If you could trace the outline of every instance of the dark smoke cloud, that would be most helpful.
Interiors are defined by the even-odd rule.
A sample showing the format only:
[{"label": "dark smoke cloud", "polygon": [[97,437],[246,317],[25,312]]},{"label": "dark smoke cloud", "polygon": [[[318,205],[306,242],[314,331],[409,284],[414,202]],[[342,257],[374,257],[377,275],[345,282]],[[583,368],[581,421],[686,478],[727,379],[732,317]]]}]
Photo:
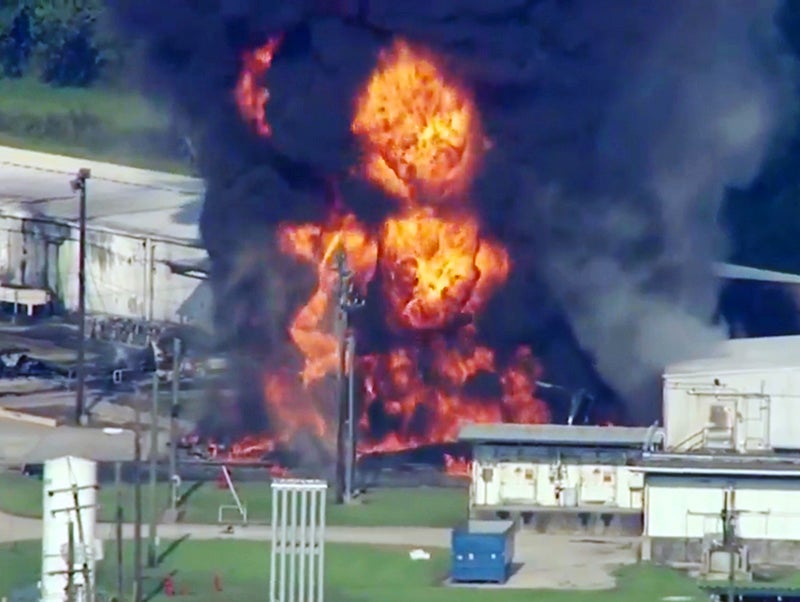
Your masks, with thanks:
[{"label": "dark smoke cloud", "polygon": [[[268,225],[283,220],[319,220],[324,214],[330,175],[339,175],[345,200],[361,214],[375,219],[392,205],[372,188],[345,175],[358,157],[349,129],[355,93],[374,65],[377,53],[396,33],[431,47],[475,93],[492,146],[473,194],[488,228],[510,246],[516,263],[512,279],[483,320],[483,330],[493,342],[530,342],[547,359],[549,375],[575,385],[593,384],[588,366],[571,337],[589,354],[603,378],[628,401],[638,421],[657,413],[657,377],[665,362],[704,351],[722,335],[709,326],[718,291],[709,271],[710,261],[724,253],[724,241],[715,223],[725,186],[746,182],[754,175],[787,108],[788,79],[773,24],[777,2],[746,0],[673,0],[669,2],[617,0],[303,0],[112,0],[120,26],[143,44],[147,67],[146,86],[180,106],[195,128],[201,170],[209,186],[201,228],[213,262],[223,323],[234,335],[257,332],[264,341],[279,341],[282,318],[308,290],[308,283],[283,282],[286,268],[253,250],[268,245]],[[266,110],[275,135],[269,141],[257,137],[239,120],[231,97],[243,50],[260,44],[279,30],[287,35],[267,79],[272,96]]]}]

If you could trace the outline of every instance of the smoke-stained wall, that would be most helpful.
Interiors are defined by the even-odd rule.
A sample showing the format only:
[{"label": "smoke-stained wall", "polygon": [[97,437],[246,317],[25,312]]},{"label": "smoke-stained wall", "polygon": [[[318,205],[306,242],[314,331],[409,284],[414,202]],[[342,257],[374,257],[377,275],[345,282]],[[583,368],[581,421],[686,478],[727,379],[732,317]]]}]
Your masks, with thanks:
[{"label": "smoke-stained wall", "polygon": [[[378,51],[398,34],[438,52],[449,71],[474,91],[491,147],[472,195],[488,230],[510,248],[514,264],[511,278],[482,318],[482,333],[496,346],[531,343],[544,361],[549,379],[597,388],[593,368],[625,400],[633,420],[651,420],[659,411],[657,379],[665,362],[701,352],[723,335],[709,326],[716,304],[716,284],[710,273],[710,261],[724,253],[725,243],[715,217],[726,186],[743,183],[756,174],[774,133],[789,109],[791,76],[773,20],[779,2],[723,0],[630,3],[625,0],[454,0],[430,2],[300,0],[266,1],[112,0],[120,26],[142,43],[146,57],[146,86],[178,103],[198,131],[199,164],[208,186],[202,221],[203,238],[212,258],[221,323],[244,350],[282,341],[285,318],[306,297],[313,283],[277,256],[268,238],[277,221],[320,220],[329,199],[328,182],[335,175],[346,204],[367,221],[380,219],[391,205],[383,195],[350,173],[359,152],[349,131],[355,94],[374,66]],[[257,136],[239,119],[232,96],[242,53],[281,31],[286,36],[265,81],[271,94],[266,113],[274,134],[269,139]]]}]

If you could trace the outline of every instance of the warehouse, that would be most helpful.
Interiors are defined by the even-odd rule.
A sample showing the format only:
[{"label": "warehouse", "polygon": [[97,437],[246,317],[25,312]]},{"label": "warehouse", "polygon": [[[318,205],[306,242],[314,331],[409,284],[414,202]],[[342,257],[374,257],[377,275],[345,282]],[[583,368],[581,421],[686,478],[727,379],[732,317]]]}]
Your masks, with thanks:
[{"label": "warehouse", "polygon": [[207,257],[199,239],[198,223],[204,188],[199,179],[5,147],[0,147],[0,269],[5,287],[12,285],[51,296],[56,308],[75,310],[78,303],[78,271],[79,201],[69,184],[81,167],[92,171],[87,184],[87,308],[90,313],[111,315],[144,321],[188,322],[207,320],[211,299],[205,282],[181,267],[203,261]]},{"label": "warehouse", "polygon": [[660,432],[656,428],[602,427],[558,425],[475,424],[464,426],[458,439],[473,446],[472,475],[470,493],[470,515],[476,518],[518,518],[541,531],[554,532],[583,530],[640,534],[643,506],[644,480],[642,472],[632,472],[632,465],[640,459],[645,448],[660,440]]}]

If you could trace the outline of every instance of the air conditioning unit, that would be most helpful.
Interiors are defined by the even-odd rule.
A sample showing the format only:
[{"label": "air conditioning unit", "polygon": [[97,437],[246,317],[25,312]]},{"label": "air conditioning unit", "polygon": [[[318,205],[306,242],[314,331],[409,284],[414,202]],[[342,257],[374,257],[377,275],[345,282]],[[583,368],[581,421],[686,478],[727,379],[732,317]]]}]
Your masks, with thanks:
[{"label": "air conditioning unit", "polygon": [[732,407],[719,404],[712,404],[709,409],[709,421],[704,431],[704,447],[708,449],[717,450],[733,450],[735,446],[734,436],[735,430],[735,411]]}]

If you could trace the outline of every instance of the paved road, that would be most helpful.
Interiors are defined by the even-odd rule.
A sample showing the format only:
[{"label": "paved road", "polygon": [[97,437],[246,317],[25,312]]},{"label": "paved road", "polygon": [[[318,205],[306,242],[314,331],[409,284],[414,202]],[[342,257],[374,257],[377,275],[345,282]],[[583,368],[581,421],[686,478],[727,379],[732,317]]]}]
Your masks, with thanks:
[{"label": "paved road", "polygon": [[[517,534],[515,545],[515,561],[520,565],[505,587],[524,589],[578,589],[591,590],[612,588],[615,584],[613,573],[616,567],[636,562],[637,538],[591,538],[561,535],[546,535],[524,530]],[[327,526],[326,537],[327,542],[401,546],[410,550],[416,548],[448,548],[451,534],[448,529],[416,527],[371,527]],[[231,539],[254,541],[268,541],[272,530],[266,526],[237,527],[229,535],[218,525],[163,524],[158,527],[159,537],[164,540],[175,540],[187,536],[195,540]],[[42,525],[40,520],[20,517],[0,513],[0,543],[41,539]],[[107,541],[115,538],[114,524],[105,523],[98,526],[98,536]],[[133,538],[134,526],[126,523],[123,527],[123,538]],[[146,524],[143,528],[143,537],[147,535]]]},{"label": "paved road", "polygon": [[[416,527],[369,527],[327,526],[326,531],[326,540],[331,542],[426,547],[447,547],[449,543],[449,530],[443,529]],[[220,525],[164,524],[157,527],[160,538],[168,540],[178,539],[187,535],[196,540],[233,539],[256,541],[269,540],[272,530],[266,526],[256,526],[236,527],[232,534],[226,534]],[[0,513],[0,542],[9,542],[41,539],[42,520],[26,518]],[[98,526],[98,536],[106,540],[112,539],[116,536],[114,524],[103,523]],[[123,538],[134,538],[134,525],[124,524],[123,529]],[[143,529],[143,536],[147,536],[147,525]]]}]

